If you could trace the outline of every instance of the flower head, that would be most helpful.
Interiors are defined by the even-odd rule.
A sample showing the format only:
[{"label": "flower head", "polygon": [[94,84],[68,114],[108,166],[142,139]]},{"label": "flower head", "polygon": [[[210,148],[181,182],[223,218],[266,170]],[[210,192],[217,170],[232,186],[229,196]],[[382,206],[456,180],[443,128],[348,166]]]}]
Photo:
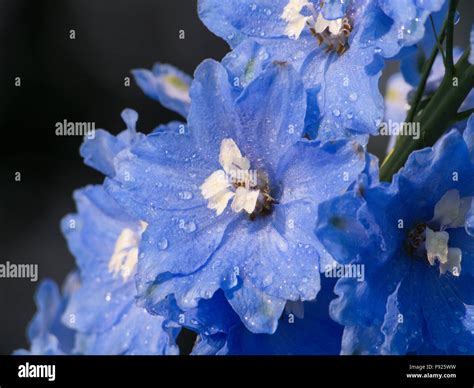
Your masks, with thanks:
[{"label": "flower head", "polygon": [[332,316],[346,327],[343,343],[343,353],[374,353],[405,354],[409,352],[427,352],[455,354],[471,352],[474,348],[474,295],[472,291],[474,257],[472,253],[473,240],[474,150],[472,139],[474,134],[474,120],[472,116],[463,135],[456,129],[447,134],[433,147],[413,153],[402,170],[396,175],[392,184],[377,184],[356,195],[347,194],[321,205],[317,234],[334,258],[343,263],[353,262],[365,265],[366,282],[358,283],[352,279],[341,279],[334,290],[339,297],[331,305]]},{"label": "flower head", "polygon": [[287,300],[310,300],[315,298],[319,290],[319,275],[320,261],[329,259],[312,232],[318,202],[346,191],[366,167],[366,154],[357,143],[342,141],[323,144],[302,139],[306,98],[299,75],[286,63],[273,63],[236,98],[226,70],[219,63],[210,60],[204,62],[197,70],[191,92],[192,103],[187,125],[154,132],[117,156],[115,161],[116,173],[113,179],[107,179],[106,188],[118,203],[148,225],[140,242],[137,279],[140,300],[152,312],[171,295],[182,311],[195,309],[201,300],[209,300],[219,289],[225,293],[226,298],[248,328],[254,332],[273,333]]}]

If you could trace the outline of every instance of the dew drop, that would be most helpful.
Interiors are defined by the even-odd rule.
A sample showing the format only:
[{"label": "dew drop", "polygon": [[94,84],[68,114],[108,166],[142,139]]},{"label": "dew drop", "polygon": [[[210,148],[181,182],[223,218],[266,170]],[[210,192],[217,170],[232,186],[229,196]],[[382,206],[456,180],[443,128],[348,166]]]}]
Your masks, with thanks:
[{"label": "dew drop", "polygon": [[357,101],[358,97],[358,94],[355,92],[354,92],[349,95],[349,99],[354,102]]},{"label": "dew drop", "polygon": [[107,294],[106,292],[105,299],[108,303],[109,302],[111,301],[112,297],[111,293],[109,291]]},{"label": "dew drop", "polygon": [[455,14],[454,19],[454,23],[456,26],[459,22],[461,17],[459,11],[456,11]]},{"label": "dew drop", "polygon": [[183,200],[189,200],[193,198],[193,194],[189,191],[183,191],[178,193],[178,197]]},{"label": "dew drop", "polygon": [[263,286],[266,287],[272,284],[273,280],[273,276],[272,274],[268,274],[263,280]]},{"label": "dew drop", "polygon": [[339,117],[341,113],[339,109],[334,109],[333,112],[332,112],[335,117]]},{"label": "dew drop", "polygon": [[159,249],[163,250],[167,249],[167,248],[169,244],[168,240],[166,238],[162,238],[158,243],[158,245]]}]

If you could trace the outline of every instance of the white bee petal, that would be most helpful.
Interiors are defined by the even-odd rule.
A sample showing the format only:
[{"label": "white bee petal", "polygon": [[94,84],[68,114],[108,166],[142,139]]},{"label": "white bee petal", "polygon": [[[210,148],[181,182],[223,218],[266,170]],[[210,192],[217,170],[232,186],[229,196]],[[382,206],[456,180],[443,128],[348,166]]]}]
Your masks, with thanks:
[{"label": "white bee petal", "polygon": [[313,18],[310,16],[305,16],[301,14],[302,9],[310,4],[307,0],[290,0],[284,9],[282,15],[281,13],[281,18],[288,23],[285,29],[285,34],[289,37],[296,39],[299,38],[308,21]]},{"label": "white bee petal", "polygon": [[427,227],[426,230],[426,241],[425,245],[427,253],[427,257],[429,262],[432,267],[435,263],[436,259],[438,259],[440,263],[446,263],[448,260],[448,246],[449,234],[444,231],[440,232],[436,232]]},{"label": "white bee petal", "polygon": [[219,161],[224,170],[227,174],[231,174],[234,170],[248,170],[250,167],[250,163],[248,159],[242,156],[240,150],[236,144],[233,139],[224,139],[221,144],[219,159]]},{"label": "white bee petal", "polygon": [[455,189],[446,192],[443,196],[437,203],[435,206],[433,221],[438,223],[442,226],[446,226],[450,224],[459,217],[459,211],[461,203],[460,198],[459,191]]},{"label": "white bee petal", "polygon": [[229,182],[225,173],[223,170],[217,170],[210,175],[204,182],[200,187],[201,193],[205,199],[209,199],[225,190],[231,186],[230,182]]},{"label": "white bee petal", "polygon": [[447,263],[440,263],[440,273],[444,275],[447,271],[452,272],[453,276],[459,277],[461,273],[461,269],[462,253],[461,249],[457,248],[449,248],[448,252]]},{"label": "white bee petal", "polygon": [[231,206],[234,212],[239,212],[243,210],[250,214],[255,210],[255,209],[260,191],[258,190],[249,190],[243,187],[239,187],[236,191],[236,193]]}]

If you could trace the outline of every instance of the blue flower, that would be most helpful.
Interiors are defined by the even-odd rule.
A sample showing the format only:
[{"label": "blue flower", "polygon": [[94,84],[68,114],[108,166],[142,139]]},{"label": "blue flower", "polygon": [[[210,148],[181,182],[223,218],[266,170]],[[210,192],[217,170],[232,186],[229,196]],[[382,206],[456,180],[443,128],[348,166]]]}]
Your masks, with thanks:
[{"label": "blue flower", "polygon": [[335,283],[322,278],[322,287],[316,301],[300,302],[289,302],[286,306],[277,330],[273,335],[265,334],[253,334],[241,323],[233,326],[226,335],[221,333],[209,336],[201,335],[193,350],[194,355],[214,354],[221,355],[336,355],[340,352],[343,327],[334,322],[329,316],[328,311],[329,301],[334,298],[333,289]]},{"label": "blue flower", "polygon": [[[383,117],[383,100],[377,85],[385,59],[397,55],[402,47],[413,45],[423,37],[425,21],[430,13],[440,9],[445,0],[439,0],[421,3],[409,0],[397,4],[387,1],[354,0],[346,2],[328,1],[320,8],[319,1],[293,0],[230,0],[226,1],[212,0],[200,0],[199,13],[202,20],[210,30],[227,41],[236,51],[235,56],[247,59],[249,69],[263,67],[262,63],[277,60],[290,62],[301,72],[308,95],[307,112],[305,125],[308,135],[323,140],[356,136],[359,142],[365,142],[368,134],[376,134]],[[248,56],[251,51],[248,40],[264,47],[264,55]],[[246,48],[238,46],[246,41]]]},{"label": "blue flower", "polygon": [[117,156],[115,160],[116,175],[105,182],[106,188],[118,203],[137,218],[149,225],[141,238],[137,280],[140,301],[149,311],[156,311],[171,295],[183,312],[196,308],[201,300],[209,300],[219,290],[223,290],[226,298],[248,329],[258,333],[273,333],[287,301],[313,300],[319,292],[319,265],[330,259],[312,232],[318,203],[346,191],[366,168],[366,155],[362,147],[353,142],[340,141],[323,144],[302,139],[306,98],[299,75],[286,63],[272,64],[246,87],[237,99],[227,71],[217,62],[208,59],[197,69],[191,91],[192,104],[187,126],[178,125],[172,130],[156,131]]},{"label": "blue flower", "polygon": [[144,69],[137,69],[132,71],[136,81],[145,94],[149,97],[159,102],[165,107],[177,113],[186,118],[189,112],[191,100],[190,101],[189,90],[191,84],[192,78],[171,65],[156,63],[151,71]]},{"label": "blue flower", "polygon": [[14,352],[17,355],[58,355],[73,354],[75,342],[76,333],[61,322],[61,317],[71,295],[75,292],[79,285],[79,281],[76,274],[72,274],[66,279],[62,295],[56,283],[51,280],[44,280],[40,285],[35,295],[35,301],[38,310],[28,328],[28,337],[31,344],[30,350],[21,349]]},{"label": "blue flower", "polygon": [[345,278],[338,281],[334,292],[339,296],[330,306],[331,314],[337,321],[346,326],[342,346],[342,353],[406,354],[411,353],[465,354],[474,352],[474,201],[474,117],[470,117],[465,133],[453,130],[440,139],[434,147],[414,152],[402,170],[395,176],[392,184],[377,184],[355,194],[347,194],[320,205],[317,235],[336,260],[343,264],[360,264],[365,266],[365,282],[360,282],[352,278]]},{"label": "blue flower", "polygon": [[[80,271],[81,287],[71,296],[63,316],[63,323],[81,333],[77,351],[87,354],[176,354],[178,350],[173,341],[178,332],[178,328],[163,328],[164,318],[160,316],[153,316],[135,304],[136,289],[134,279],[138,258],[138,247],[140,239],[147,226],[144,222],[129,215],[106,193],[102,186],[89,186],[74,193],[79,213],[69,215],[62,220],[62,229],[70,248],[76,259]],[[122,116],[129,127],[116,137],[104,131],[100,131],[94,139],[87,140],[81,148],[81,152],[88,164],[110,176],[115,176],[114,159],[118,153],[125,151],[143,136],[135,132],[135,125],[138,117],[135,111],[125,110]]]}]

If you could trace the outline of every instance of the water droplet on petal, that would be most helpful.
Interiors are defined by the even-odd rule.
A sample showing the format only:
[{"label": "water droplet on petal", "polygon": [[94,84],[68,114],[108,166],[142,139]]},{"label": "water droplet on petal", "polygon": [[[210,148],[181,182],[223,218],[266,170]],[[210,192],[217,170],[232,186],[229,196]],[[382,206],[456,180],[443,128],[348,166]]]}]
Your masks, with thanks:
[{"label": "water droplet on petal", "polygon": [[193,198],[193,196],[192,192],[188,191],[183,191],[178,193],[178,197],[183,200],[189,200]]},{"label": "water droplet on petal", "polygon": [[459,11],[456,11],[455,14],[454,20],[454,24],[457,25],[459,22],[461,17]]},{"label": "water droplet on petal", "polygon": [[163,250],[167,249],[169,243],[167,239],[166,238],[162,238],[158,243],[158,245],[159,249]]},{"label": "water droplet on petal", "polygon": [[339,117],[341,113],[339,109],[334,109],[333,112],[332,112],[335,117]]}]

